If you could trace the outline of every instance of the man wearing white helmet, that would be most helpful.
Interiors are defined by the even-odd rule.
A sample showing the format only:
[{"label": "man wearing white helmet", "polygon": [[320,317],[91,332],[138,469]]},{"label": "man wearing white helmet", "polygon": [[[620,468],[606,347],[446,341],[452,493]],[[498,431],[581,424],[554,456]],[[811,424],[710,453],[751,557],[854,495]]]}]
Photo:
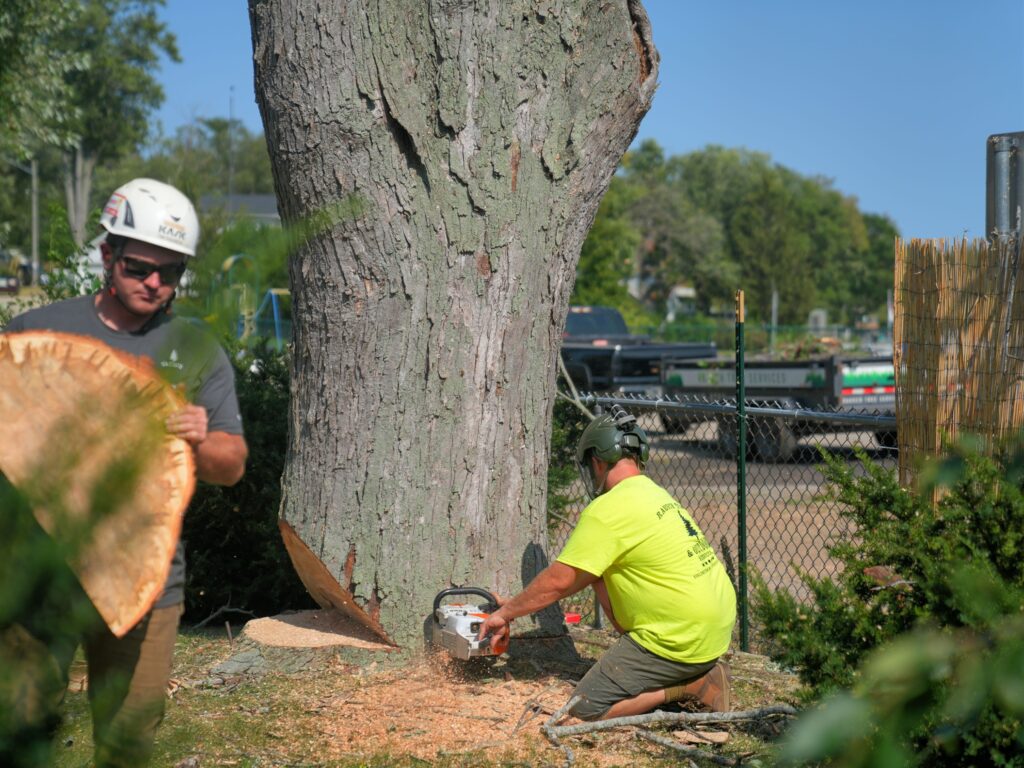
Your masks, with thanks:
[{"label": "man wearing white helmet", "polygon": [[[243,436],[232,367],[223,350],[206,331],[181,318],[172,317],[169,310],[189,258],[195,256],[199,233],[198,218],[190,200],[176,188],[156,180],[139,178],[120,186],[104,205],[100,222],[108,234],[101,246],[105,286],[100,293],[62,301],[24,313],[11,321],[5,331],[48,330],[92,336],[115,348],[149,359],[170,383],[182,387],[190,404],[168,419],[167,429],[193,446],[198,479],[209,483],[232,486],[243,477],[248,450]],[[148,760],[157,726],[161,719],[177,629],[184,602],[184,551],[179,543],[168,580],[152,611],[121,640],[103,629],[84,638],[89,677],[97,765],[141,765]],[[66,671],[71,658],[57,658]]]}]

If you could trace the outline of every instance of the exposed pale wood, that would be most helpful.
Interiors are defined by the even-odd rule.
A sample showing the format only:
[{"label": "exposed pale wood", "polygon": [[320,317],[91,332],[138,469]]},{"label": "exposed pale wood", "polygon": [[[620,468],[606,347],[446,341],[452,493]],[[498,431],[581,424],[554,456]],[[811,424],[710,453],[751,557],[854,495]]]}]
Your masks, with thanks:
[{"label": "exposed pale wood", "polygon": [[329,609],[316,611],[303,611],[255,619],[246,623],[243,634],[254,641],[269,646],[307,648],[345,646],[376,650],[389,650],[393,647],[384,643],[365,627],[339,611]]},{"label": "exposed pale wood", "polygon": [[35,331],[0,335],[0,423],[4,426],[0,447],[0,470],[26,496],[41,527],[72,554],[71,568],[113,634],[121,637],[147,612],[163,588],[180,533],[183,516],[195,486],[192,450],[185,441],[168,436],[164,425],[167,416],[181,408],[185,402],[157,376],[147,361],[113,350],[95,339],[67,334]]},{"label": "exposed pale wood", "polygon": [[285,520],[279,520],[279,529],[294,567],[307,590],[322,608],[336,610],[370,631],[389,645],[394,645],[383,627],[363,610],[352,598],[350,594],[331,574],[322,562],[296,534],[293,528]]}]

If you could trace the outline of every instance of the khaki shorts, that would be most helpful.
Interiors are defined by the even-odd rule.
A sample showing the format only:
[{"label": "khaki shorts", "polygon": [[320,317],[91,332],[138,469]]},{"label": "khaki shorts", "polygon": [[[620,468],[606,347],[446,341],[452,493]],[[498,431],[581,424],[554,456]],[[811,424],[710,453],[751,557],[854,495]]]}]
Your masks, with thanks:
[{"label": "khaki shorts", "polygon": [[583,720],[598,720],[618,701],[631,698],[643,693],[689,682],[700,677],[714,667],[717,659],[699,663],[682,663],[663,658],[642,647],[627,634],[622,636],[599,660],[580,681],[572,695],[583,697],[571,710],[571,714]]}]

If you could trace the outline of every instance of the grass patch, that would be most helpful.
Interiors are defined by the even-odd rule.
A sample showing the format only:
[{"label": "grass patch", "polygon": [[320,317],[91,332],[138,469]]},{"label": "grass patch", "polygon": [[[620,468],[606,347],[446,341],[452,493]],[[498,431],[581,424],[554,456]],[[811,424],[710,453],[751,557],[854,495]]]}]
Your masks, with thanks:
[{"label": "grass patch", "polygon": [[[199,631],[183,628],[177,643],[173,679],[174,691],[158,734],[153,764],[157,768],[304,766],[322,768],[378,768],[431,766],[489,768],[562,764],[563,756],[541,735],[539,727],[565,700],[583,669],[548,668],[542,663],[506,659],[470,670],[449,659],[396,663],[386,654],[372,664],[349,664],[342,655],[317,670],[296,674],[269,673],[259,676],[225,677],[210,672],[236,650],[224,629]],[[679,758],[660,747],[636,739],[629,728],[568,739],[578,766],[677,766]],[[795,680],[761,656],[733,653],[735,708],[747,708],[793,700]],[[57,768],[85,768],[92,754],[91,724],[85,692],[69,692],[63,707],[64,721],[57,737]],[[730,742],[718,749],[722,755],[767,754],[777,731],[733,728]],[[582,655],[595,658],[612,639],[607,633],[591,631],[576,644]]]}]

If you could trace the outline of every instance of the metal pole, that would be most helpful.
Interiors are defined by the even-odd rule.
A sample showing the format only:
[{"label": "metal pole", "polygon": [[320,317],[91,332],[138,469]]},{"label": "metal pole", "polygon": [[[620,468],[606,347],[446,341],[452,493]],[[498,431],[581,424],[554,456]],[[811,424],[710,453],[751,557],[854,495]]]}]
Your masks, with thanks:
[{"label": "metal pole", "polygon": [[1024,163],[1021,158],[1024,147],[1024,132],[990,135],[986,144],[986,237],[990,240],[1021,236],[1022,220],[1022,207],[1024,203]]},{"label": "metal pole", "polygon": [[994,219],[993,226],[994,234],[998,237],[1004,237],[1010,229],[1010,169],[1013,146],[1013,142],[1009,136],[1000,136],[993,140],[993,177],[995,199],[994,204]]},{"label": "metal pole", "polygon": [[738,435],[737,444],[737,499],[738,557],[739,566],[738,579],[738,593],[740,628],[740,649],[748,652],[747,557],[746,520],[746,444],[747,440],[744,369],[744,323],[745,319],[744,294],[743,290],[737,290],[736,295],[735,363],[737,426]]},{"label": "metal pole", "polygon": [[779,296],[778,292],[773,286],[771,305],[771,319],[770,340],[769,351],[774,360],[776,341],[776,337],[778,322]]}]

